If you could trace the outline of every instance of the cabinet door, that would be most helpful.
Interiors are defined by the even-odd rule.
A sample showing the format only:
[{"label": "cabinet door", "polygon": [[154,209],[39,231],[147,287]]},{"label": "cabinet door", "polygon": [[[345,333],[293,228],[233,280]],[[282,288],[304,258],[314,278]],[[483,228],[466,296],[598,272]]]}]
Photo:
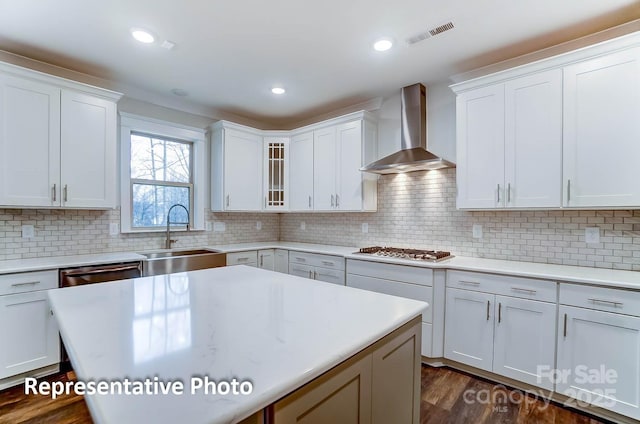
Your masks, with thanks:
[{"label": "cabinet door", "polygon": [[225,158],[224,162],[225,210],[234,211],[256,211],[262,209],[262,155],[263,145],[261,136],[234,130],[224,129],[224,152]]},{"label": "cabinet door", "polygon": [[289,263],[289,274],[294,275],[305,278],[312,279],[314,278],[313,274],[314,270],[314,267],[307,265],[298,264],[294,263]]},{"label": "cabinet door", "polygon": [[493,318],[493,311],[494,295],[451,288],[446,288],[445,338],[444,354],[446,358],[463,363],[488,371],[492,372],[494,327]]},{"label": "cabinet door", "polygon": [[505,206],[504,185],[504,84],[498,84],[493,86],[477,89],[458,95],[456,100],[457,162],[457,181],[458,189],[457,208],[480,208],[485,209]]},{"label": "cabinet door", "polygon": [[314,279],[320,281],[327,282],[339,285],[345,285],[345,275],[344,270],[339,270],[316,267],[314,270]]},{"label": "cabinet door", "polygon": [[287,250],[281,249],[275,249],[275,257],[274,270],[278,272],[284,273],[288,273],[289,267],[289,254]]},{"label": "cabinet door", "polygon": [[264,167],[263,186],[264,196],[263,205],[265,210],[283,211],[288,209],[289,201],[289,139],[285,137],[265,137],[264,142]]},{"label": "cabinet door", "polygon": [[496,296],[495,330],[493,372],[508,377],[549,390],[553,390],[553,383],[548,374],[544,375],[543,370],[549,371],[555,367],[556,304],[502,296]]},{"label": "cabinet door", "polygon": [[336,174],[337,170],[336,159],[336,127],[329,127],[314,132],[314,210],[335,210],[336,184]]},{"label": "cabinet door", "polygon": [[314,158],[314,136],[312,131],[307,133],[300,134],[292,138],[290,142],[290,209],[294,211],[306,211],[313,210]]},{"label": "cabinet door", "polygon": [[0,336],[3,346],[0,350],[0,379],[15,375],[58,363],[60,359],[60,347],[58,330],[55,320],[51,315],[46,290],[10,295],[0,296]]},{"label": "cabinet door", "polygon": [[13,206],[60,206],[59,190],[60,180],[60,89],[47,85],[0,74],[0,205]]},{"label": "cabinet door", "polygon": [[116,167],[116,151],[117,147],[116,130],[116,104],[110,101],[71,91],[64,90],[61,99],[61,162],[62,206],[106,208],[115,207]]},{"label": "cabinet door", "polygon": [[505,199],[507,207],[561,207],[562,169],[562,70],[556,69],[509,81],[505,85]]},{"label": "cabinet door", "polygon": [[394,338],[374,351],[372,355],[372,424],[416,424],[420,423],[421,347],[421,326],[416,324],[406,332]]},{"label": "cabinet door", "polygon": [[362,165],[362,121],[356,121],[340,125],[336,128],[337,146],[337,153],[338,167],[336,177],[337,190],[336,197],[336,208],[341,210],[350,211],[363,210],[363,173],[359,170]]},{"label": "cabinet door", "polygon": [[258,251],[258,267],[263,269],[274,270],[275,268],[275,253],[274,249],[264,249]]},{"label": "cabinet door", "polygon": [[624,315],[566,306],[560,306],[559,311],[557,366],[559,375],[568,374],[568,378],[560,378],[556,386],[556,391],[581,401],[585,401],[636,419],[640,419],[640,342],[640,318]]},{"label": "cabinet door", "polygon": [[563,154],[564,183],[563,205],[571,207],[602,206],[640,206],[640,168],[637,161],[640,156],[640,70],[640,48],[634,48],[576,64],[564,68],[564,131]]},{"label": "cabinet door", "polygon": [[273,424],[326,424],[331,423],[372,424],[371,410],[372,406],[371,391],[371,380],[372,360],[371,355],[367,355],[361,359],[347,367],[339,366],[309,383],[273,405]]}]

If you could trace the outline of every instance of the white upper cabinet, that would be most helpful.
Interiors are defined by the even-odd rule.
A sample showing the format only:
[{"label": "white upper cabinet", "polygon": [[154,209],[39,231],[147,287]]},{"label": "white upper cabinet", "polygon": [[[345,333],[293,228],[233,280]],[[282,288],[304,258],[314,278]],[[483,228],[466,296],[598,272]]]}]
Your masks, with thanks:
[{"label": "white upper cabinet", "polygon": [[457,171],[458,197],[457,204],[458,208],[488,208],[504,207],[504,128],[504,87],[501,85],[486,87],[459,94],[456,101],[457,119]]},{"label": "white upper cabinet", "polygon": [[264,137],[264,162],[263,189],[264,195],[263,206],[265,210],[278,211],[284,211],[288,210],[290,201],[289,196],[289,137]]},{"label": "white upper cabinet", "polygon": [[59,205],[59,199],[56,195],[59,186],[60,162],[60,88],[34,81],[0,74],[0,205],[45,206]]},{"label": "white upper cabinet", "polygon": [[562,178],[562,70],[556,69],[508,81],[505,85],[505,187],[504,203],[508,207],[561,207],[561,194],[560,185]]},{"label": "white upper cabinet", "polygon": [[121,94],[76,83],[0,62],[0,206],[31,207],[111,208],[116,206],[117,124],[116,103]]},{"label": "white upper cabinet", "polygon": [[289,160],[290,166],[290,209],[293,211],[313,211],[314,181],[314,132],[310,131],[292,137],[290,143],[290,157],[294,160]]},{"label": "white upper cabinet", "polygon": [[336,147],[337,170],[336,177],[336,208],[340,210],[363,210],[363,197],[364,183],[363,179],[366,175],[361,172],[359,168],[364,165],[363,160],[362,138],[363,125],[361,121],[355,121],[353,122],[339,125],[336,130],[336,136],[337,140]]},{"label": "white upper cabinet", "polygon": [[117,113],[115,103],[81,93],[63,90],[61,100],[61,198],[63,206],[76,207],[109,208],[114,206],[116,194],[116,162],[117,152],[116,139]]},{"label": "white upper cabinet", "polygon": [[259,211],[263,209],[262,192],[263,140],[262,135],[243,129],[245,127],[221,121],[213,125],[211,156],[212,177],[212,211]]},{"label": "white upper cabinet", "polygon": [[451,86],[457,94],[457,175],[458,192],[457,205],[460,209],[552,208],[568,207],[585,208],[604,207],[619,208],[640,206],[640,168],[636,164],[640,151],[640,46],[640,33],[635,33],[588,47]]},{"label": "white upper cabinet", "polygon": [[564,167],[563,206],[574,207],[640,206],[640,167],[637,162],[640,157],[640,46],[576,64],[564,68]]},{"label": "white upper cabinet", "polygon": [[319,211],[330,211],[336,209],[336,203],[337,155],[337,148],[336,129],[334,126],[314,131],[313,167],[314,171],[314,210]]}]

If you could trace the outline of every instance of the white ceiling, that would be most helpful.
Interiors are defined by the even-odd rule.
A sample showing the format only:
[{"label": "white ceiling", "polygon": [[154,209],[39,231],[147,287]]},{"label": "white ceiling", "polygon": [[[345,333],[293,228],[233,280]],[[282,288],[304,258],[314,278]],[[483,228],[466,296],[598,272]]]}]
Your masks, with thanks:
[{"label": "white ceiling", "polygon": [[[133,89],[169,99],[173,88],[186,89],[190,96],[180,100],[216,110],[222,110],[265,122],[286,124],[348,105],[391,94],[403,86],[417,82],[430,83],[446,81],[450,76],[556,44],[626,22],[640,18],[640,0],[337,0],[215,0],[114,0],[98,1],[76,0],[0,0],[0,49],[120,83]],[[176,46],[171,52],[156,45],[144,45],[134,41],[129,32],[131,26],[150,29],[160,41],[171,40]],[[411,47],[404,43],[405,38],[452,20],[456,28]],[[371,44],[378,36],[391,36],[397,44],[390,52],[380,53],[371,50]],[[287,95],[275,97],[269,89],[279,83],[287,89]]]}]

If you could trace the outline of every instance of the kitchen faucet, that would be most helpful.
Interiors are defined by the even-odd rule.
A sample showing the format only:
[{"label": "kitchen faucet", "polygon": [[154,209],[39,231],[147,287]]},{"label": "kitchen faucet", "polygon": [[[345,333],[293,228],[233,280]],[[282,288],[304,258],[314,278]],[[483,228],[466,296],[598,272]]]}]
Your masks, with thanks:
[{"label": "kitchen faucet", "polygon": [[[166,221],[167,221],[166,237],[165,246],[166,249],[171,249],[173,243],[178,240],[171,240],[170,226],[172,223],[170,219],[170,215],[173,208],[178,207],[182,207],[185,211],[187,213],[187,217],[189,217],[189,211],[184,205],[180,204],[174,204],[169,208]],[[181,224],[186,225],[186,230],[189,231],[190,229],[190,222],[173,222],[173,224]]]}]

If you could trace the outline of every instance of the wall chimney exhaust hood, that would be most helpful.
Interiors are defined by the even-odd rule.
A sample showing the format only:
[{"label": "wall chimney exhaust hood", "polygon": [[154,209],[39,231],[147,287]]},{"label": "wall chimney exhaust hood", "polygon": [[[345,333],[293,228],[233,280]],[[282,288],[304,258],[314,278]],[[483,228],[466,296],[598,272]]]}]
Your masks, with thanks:
[{"label": "wall chimney exhaust hood", "polygon": [[454,164],[428,151],[426,143],[427,136],[426,117],[426,89],[424,85],[418,83],[401,89],[401,150],[363,167],[359,171],[381,174],[388,174],[440,169],[444,168],[455,167]]}]

